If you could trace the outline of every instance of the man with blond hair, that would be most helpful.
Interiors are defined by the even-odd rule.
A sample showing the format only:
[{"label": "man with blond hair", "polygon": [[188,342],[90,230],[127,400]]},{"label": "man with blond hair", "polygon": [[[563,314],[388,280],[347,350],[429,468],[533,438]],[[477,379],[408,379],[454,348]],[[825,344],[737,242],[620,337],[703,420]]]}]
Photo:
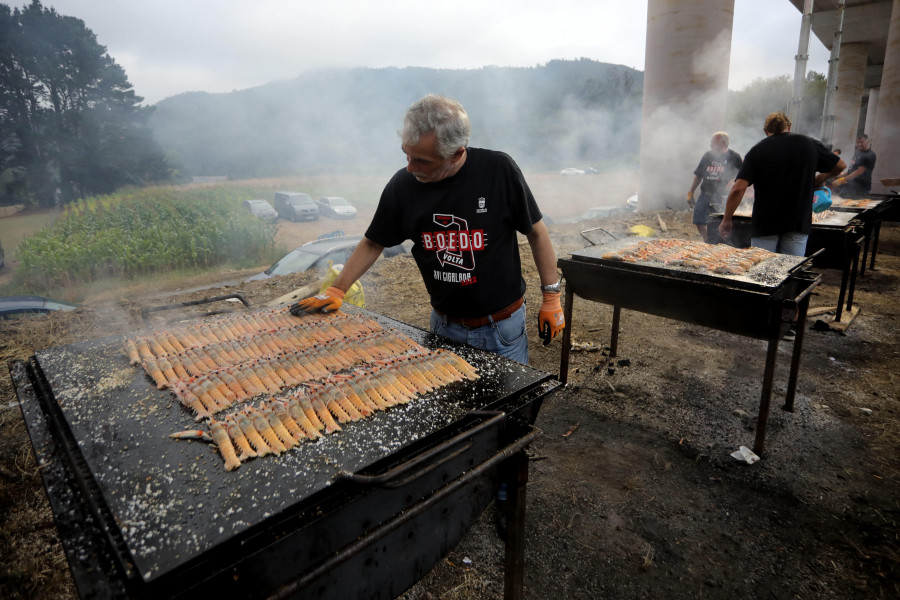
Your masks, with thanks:
[{"label": "man with blond hair", "polygon": [[765,138],[748,151],[728,198],[719,231],[724,240],[731,235],[733,214],[740,204],[746,190],[750,185],[754,185],[755,195],[751,221],[751,245],[779,253],[804,256],[812,222],[813,190],[842,171],[846,165],[840,157],[829,150],[820,142],[804,135],[790,132],[791,122],[783,112],[769,114],[764,123]]}]

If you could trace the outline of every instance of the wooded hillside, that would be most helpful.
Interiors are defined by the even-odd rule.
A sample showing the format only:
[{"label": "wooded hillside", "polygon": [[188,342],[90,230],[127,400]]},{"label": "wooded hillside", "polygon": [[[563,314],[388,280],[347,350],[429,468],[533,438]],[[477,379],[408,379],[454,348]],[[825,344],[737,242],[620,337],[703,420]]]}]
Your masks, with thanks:
[{"label": "wooded hillside", "polygon": [[531,68],[487,67],[475,70],[442,70],[411,67],[322,71],[229,94],[186,93],[158,102],[150,122],[157,139],[184,176],[217,175],[240,178],[335,172],[367,174],[390,171],[403,165],[397,134],[406,106],[427,93],[445,93],[464,103],[473,123],[471,146],[501,149],[513,155],[523,168],[554,169],[572,166],[636,165],[640,130],[639,123],[643,73],[627,67],[583,59],[576,61],[555,61]]}]

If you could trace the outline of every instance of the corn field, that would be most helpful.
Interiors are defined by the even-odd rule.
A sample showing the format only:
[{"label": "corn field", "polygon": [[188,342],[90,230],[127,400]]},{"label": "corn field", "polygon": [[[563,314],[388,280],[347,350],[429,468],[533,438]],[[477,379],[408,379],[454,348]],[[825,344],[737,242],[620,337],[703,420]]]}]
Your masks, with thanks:
[{"label": "corn field", "polygon": [[240,188],[223,186],[188,189],[154,187],[87,199],[70,205],[54,226],[23,240],[17,251],[19,262],[16,279],[30,290],[45,290],[74,283],[84,283],[112,277],[130,278],[177,269],[207,268],[247,258],[259,259],[274,243],[276,224],[259,220],[241,207],[241,201],[252,196]]}]

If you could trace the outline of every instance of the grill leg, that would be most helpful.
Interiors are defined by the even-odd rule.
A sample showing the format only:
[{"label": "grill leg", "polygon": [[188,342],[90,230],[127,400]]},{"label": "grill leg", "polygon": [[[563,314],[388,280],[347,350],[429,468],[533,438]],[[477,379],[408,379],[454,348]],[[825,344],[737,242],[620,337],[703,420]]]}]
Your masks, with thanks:
[{"label": "grill leg", "polygon": [[881,225],[881,219],[879,218],[873,225],[874,229],[873,234],[872,244],[870,258],[870,269],[874,270],[875,266],[875,261],[877,250]]},{"label": "grill leg", "polygon": [[852,311],[854,293],[856,280],[858,272],[860,246],[861,240],[858,240],[851,244],[851,272],[848,291],[846,307],[848,311]]},{"label": "grill leg", "polygon": [[806,295],[801,301],[798,308],[797,326],[796,335],[793,347],[791,361],[790,372],[785,402],[783,409],[790,412],[794,411],[794,402],[797,385],[801,353],[806,329],[806,319],[810,300],[810,296]]},{"label": "grill leg", "polygon": [[759,456],[762,456],[765,441],[766,427],[769,411],[771,395],[773,387],[775,364],[779,339],[775,338],[769,340],[767,351],[766,362],[759,411],[756,435],[753,451]]},{"label": "grill leg", "polygon": [[864,235],[862,255],[862,262],[859,273],[861,277],[865,275],[866,265],[868,259],[869,253],[870,240],[873,232],[873,225],[871,221],[869,221],[864,224],[863,229]]},{"label": "grill leg", "polygon": [[572,318],[574,294],[566,285],[566,291],[564,311],[565,326],[562,337],[561,361],[560,366],[559,379],[562,384],[566,384],[567,380],[569,357],[571,342]]},{"label": "grill leg", "polygon": [[613,306],[612,330],[610,344],[610,357],[617,357],[617,347],[620,324],[621,306]]},{"label": "grill leg", "polygon": [[850,277],[850,273],[853,268],[853,262],[849,248],[850,243],[845,240],[843,249],[843,254],[842,277],[839,292],[835,316],[835,322],[839,323],[841,321],[848,284]]},{"label": "grill leg", "polygon": [[504,594],[505,600],[521,600],[523,596],[526,489],[528,478],[528,457],[524,451],[520,451],[511,457],[505,464],[503,468],[505,480],[508,488],[507,517],[507,533],[505,547],[505,571]]}]

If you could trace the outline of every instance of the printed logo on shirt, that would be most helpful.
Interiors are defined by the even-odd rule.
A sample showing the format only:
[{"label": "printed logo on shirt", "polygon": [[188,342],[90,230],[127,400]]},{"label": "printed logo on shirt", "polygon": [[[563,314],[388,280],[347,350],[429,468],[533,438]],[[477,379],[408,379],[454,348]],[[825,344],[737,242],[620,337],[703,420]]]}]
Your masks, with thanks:
[{"label": "printed logo on shirt", "polygon": [[720,180],[724,172],[726,167],[725,163],[712,162],[707,168],[706,173],[706,179],[715,181]]},{"label": "printed logo on shirt", "polygon": [[479,197],[477,201],[477,206],[476,213],[485,213],[487,212],[486,203],[486,199],[483,197]]},{"label": "printed logo on shirt", "polygon": [[482,229],[470,230],[466,220],[453,215],[441,214],[435,214],[432,221],[439,227],[433,231],[422,232],[421,245],[427,251],[434,251],[441,268],[450,270],[434,270],[435,280],[464,285],[474,283],[475,279],[470,272],[475,269],[475,252],[485,249],[486,243],[486,237]]}]

